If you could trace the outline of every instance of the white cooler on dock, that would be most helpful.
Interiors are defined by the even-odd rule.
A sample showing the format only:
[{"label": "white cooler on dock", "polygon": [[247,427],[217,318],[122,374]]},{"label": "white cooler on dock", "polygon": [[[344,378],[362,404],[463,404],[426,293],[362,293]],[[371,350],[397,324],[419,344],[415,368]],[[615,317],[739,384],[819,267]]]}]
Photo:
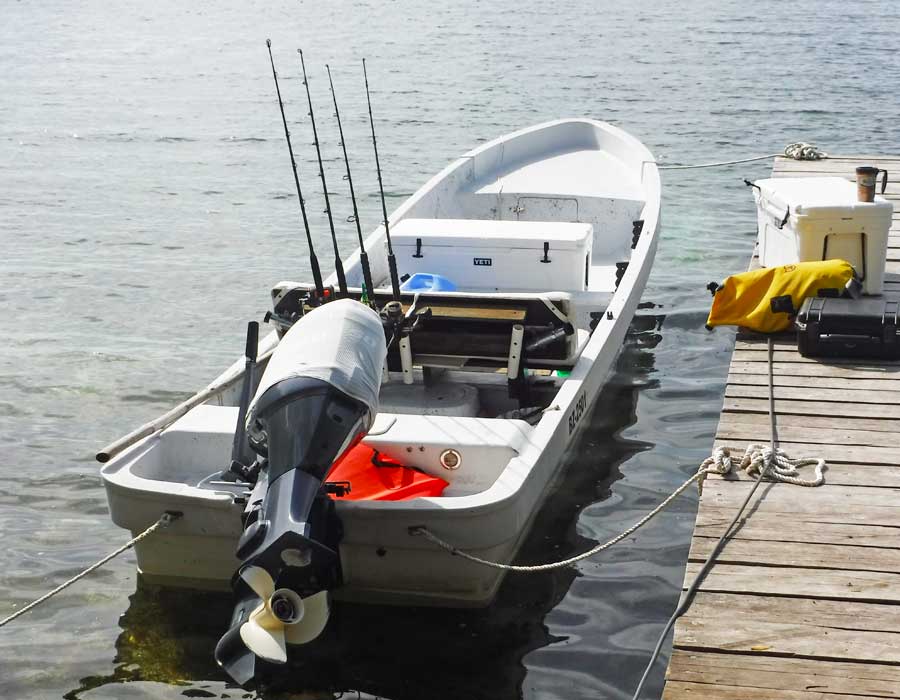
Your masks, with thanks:
[{"label": "white cooler on dock", "polygon": [[787,264],[840,258],[850,262],[862,280],[864,294],[882,294],[888,237],[893,210],[892,203],[877,195],[872,203],[858,201],[856,184],[840,177],[807,177],[803,178],[773,178],[756,181],[754,193],[758,209],[759,256],[762,267],[773,267]]}]

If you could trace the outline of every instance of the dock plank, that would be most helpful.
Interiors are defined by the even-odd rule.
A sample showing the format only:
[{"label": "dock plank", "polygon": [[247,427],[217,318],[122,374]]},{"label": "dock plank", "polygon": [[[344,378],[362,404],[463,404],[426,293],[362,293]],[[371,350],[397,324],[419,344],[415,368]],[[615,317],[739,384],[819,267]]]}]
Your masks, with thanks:
[{"label": "dock plank", "polygon": [[[766,512],[799,514],[809,512],[817,513],[822,516],[847,518],[857,515],[857,511],[869,514],[882,510],[893,513],[893,517],[900,516],[900,488],[862,489],[850,486],[840,486],[832,484],[817,488],[797,486],[772,482],[761,486],[752,505],[751,514]],[[719,479],[705,481],[703,489],[702,500],[710,506],[722,508],[737,507],[743,500],[752,486],[750,481],[733,481]],[[801,469],[807,471],[811,477],[812,467]]]},{"label": "dock plank", "polygon": [[[900,455],[896,449],[892,448],[849,445],[840,445],[805,442],[793,442],[779,438],[779,446],[796,458],[803,458],[822,457],[830,463],[843,463],[864,462],[869,464],[890,465],[900,465]],[[714,447],[720,446],[733,448],[739,456],[750,444],[759,444],[761,440],[759,435],[754,439],[715,439]],[[761,441],[765,443],[769,440],[765,438]],[[761,431],[762,435],[769,431]]]},{"label": "dock plank", "polygon": [[[900,391],[900,379],[887,376],[872,379],[858,377],[808,376],[803,375],[797,376],[791,373],[778,373],[773,376],[773,382],[776,386],[795,387],[813,389],[825,388],[834,389],[854,389],[872,391]],[[768,375],[764,373],[728,373],[727,382],[734,385],[768,386]],[[763,371],[767,365],[763,364]]]},{"label": "dock plank", "polygon": [[[811,489],[770,482],[761,485],[684,616],[676,625],[663,700],[845,700],[865,698],[900,698],[900,362],[804,358],[797,352],[795,335],[788,332],[774,337],[775,404],[778,444],[793,457],[822,456],[828,460],[825,485]],[[741,330],[737,336],[724,391],[722,411],[713,445],[728,446],[736,457],[751,443],[769,443],[767,337]],[[685,576],[685,591],[751,489],[756,478],[741,472],[724,477],[710,476],[703,485]],[[839,175],[853,181],[855,166],[867,164],[898,170],[900,156],[845,156],[811,163],[776,159],[773,176]],[[900,298],[900,205],[896,205],[887,254],[886,298]],[[888,185],[887,198],[900,203],[900,183]],[[800,470],[811,478],[811,467]]]},{"label": "dock plank", "polygon": [[[852,519],[832,516],[833,521],[827,521],[826,516],[814,513],[777,513],[779,541],[795,543],[799,545],[814,544],[845,544],[853,546],[876,548],[890,548],[896,545],[896,525],[874,522],[875,516]],[[718,539],[734,515],[733,510],[711,506],[703,509],[696,521],[694,535]],[[771,540],[773,533],[772,527],[761,518],[751,518],[744,521],[734,534],[734,539],[758,540],[765,541]]]},{"label": "dock plank", "polygon": [[[896,633],[839,629],[830,629],[826,631],[819,625],[808,625],[792,622],[763,621],[755,618],[743,618],[740,626],[723,624],[722,620],[710,620],[686,616],[681,622],[679,630],[683,640],[680,648],[691,650],[705,650],[741,652],[766,652],[770,655],[787,655],[812,659],[847,661],[857,659],[870,663],[900,664],[900,648]],[[865,650],[857,650],[862,635],[866,638]]]},{"label": "dock plank", "polygon": [[[843,426],[841,419],[832,419],[833,427],[816,427],[781,425],[777,427],[778,439],[782,442],[807,443],[814,441],[834,446],[851,445],[855,446],[888,447],[900,450],[900,433],[892,432],[849,429]],[[745,441],[759,440],[760,430],[766,430],[760,423],[726,420],[724,415],[716,437],[723,440],[734,439]]]},{"label": "dock plank", "polygon": [[826,693],[828,698],[840,693],[850,694],[857,698],[861,695],[883,698],[900,698],[900,668],[882,664],[853,663],[767,656],[756,654],[735,654],[713,653],[705,654],[676,650],[671,659],[668,676],[669,680],[692,684],[714,685],[723,684],[752,689]]},{"label": "dock plank", "polygon": [[[886,365],[871,365],[859,367],[843,364],[827,364],[822,362],[805,364],[801,363],[775,362],[774,367],[774,375],[779,376],[807,376],[817,378],[831,377],[844,378],[875,379],[895,379],[900,380],[900,364]],[[758,362],[744,362],[736,360],[732,362],[729,370],[730,374],[759,374],[763,376],[769,375],[765,360]]]},{"label": "dock plank", "polygon": [[[685,648],[725,653],[752,654],[759,657],[787,656],[817,660],[858,660],[866,663],[897,664],[900,651],[897,644],[897,614],[891,612],[891,606],[877,604],[733,594],[701,594],[695,600],[698,608],[680,620],[679,632],[686,636]],[[731,620],[738,619],[752,621],[738,629],[727,625],[729,618],[715,613],[724,607],[732,610]],[[853,646],[863,633],[873,646],[854,657]],[[837,607],[829,610],[829,604]]]},{"label": "dock plank", "polygon": [[[883,417],[874,418],[856,417],[846,417],[836,418],[832,416],[812,415],[797,415],[784,413],[776,416],[776,423],[778,427],[788,426],[792,427],[831,428],[837,425],[843,429],[891,432],[900,431],[900,420]],[[734,423],[751,423],[764,426],[763,430],[767,429],[769,422],[768,414],[763,411],[757,413],[724,410],[721,415],[720,426],[728,426]]]},{"label": "dock plank", "polygon": [[701,619],[726,621],[736,616],[747,617],[769,622],[780,622],[789,618],[795,623],[827,628],[900,633],[900,611],[893,605],[847,601],[815,600],[798,597],[776,597],[761,595],[750,595],[698,592],[689,614]]},{"label": "dock plank", "polygon": [[[900,573],[846,570],[833,570],[801,567],[789,568],[778,566],[755,566],[728,564],[717,564],[706,577],[700,587],[702,591],[759,595],[801,596],[807,598],[852,601],[900,603]],[[686,571],[686,579],[692,581],[700,567],[699,563],[689,561]],[[893,640],[896,662],[900,664],[900,636]],[[733,632],[733,624],[728,631]]]},{"label": "dock plank", "polygon": [[[817,401],[775,399],[775,411],[779,416],[783,414],[843,417],[876,418],[881,417],[895,419],[900,417],[900,406],[893,404],[876,404],[848,403]],[[723,403],[723,410],[734,412],[757,412],[768,413],[768,399],[759,397],[730,397],[726,396]]]},{"label": "dock plank", "polygon": [[[774,391],[775,399],[812,400],[823,402],[837,402],[853,404],[861,403],[874,404],[900,404],[900,390],[874,392],[869,390],[855,389],[838,389],[818,388],[813,391],[805,387],[780,386],[776,384]],[[754,398],[768,395],[767,387],[763,387],[729,384],[726,387],[726,397],[737,398]]]},{"label": "dock plank", "polygon": [[802,692],[779,689],[759,688],[721,684],[699,683],[687,683],[679,681],[672,681],[666,685],[661,700],[702,700],[706,699],[715,700],[860,700],[879,696],[852,694],[826,694],[816,690]]},{"label": "dock plank", "polygon": [[[716,560],[724,564],[753,565],[771,565],[823,569],[848,569],[889,573],[900,573],[900,549],[854,546],[846,544],[806,544],[802,547],[797,547],[795,542],[779,541],[777,533],[772,533],[769,540],[753,540],[735,539],[726,544]],[[706,537],[694,537],[688,560],[702,563],[712,552],[716,540]],[[900,625],[900,613],[896,619]]]},{"label": "dock plank", "polygon": [[[863,463],[844,463],[832,462],[827,465],[825,474],[826,480],[823,487],[842,486],[849,486],[871,488],[900,488],[900,465],[875,465]],[[754,481],[757,477],[748,475],[743,470],[739,470],[725,477],[712,474],[707,477],[708,480],[749,481]],[[806,468],[810,477],[812,473],[810,469]]]},{"label": "dock plank", "polygon": [[[830,359],[826,362],[819,359],[803,357],[796,350],[796,339],[791,347],[775,348],[773,355],[773,361],[781,363],[798,363],[813,364],[817,366],[828,366],[864,369],[870,369],[880,367],[900,367],[900,361],[895,361],[880,363],[855,359]],[[751,348],[737,348],[734,353],[734,359],[743,362],[767,362],[767,351],[764,345]]]}]

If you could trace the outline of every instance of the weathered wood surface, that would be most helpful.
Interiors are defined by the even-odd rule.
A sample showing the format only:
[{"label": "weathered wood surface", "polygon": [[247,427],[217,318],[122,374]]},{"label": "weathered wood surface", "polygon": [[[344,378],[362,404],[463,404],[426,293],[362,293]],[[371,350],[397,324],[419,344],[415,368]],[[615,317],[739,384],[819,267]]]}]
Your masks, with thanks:
[{"label": "weathered wood surface", "polygon": [[[884,418],[900,419],[900,406],[881,404],[828,403],[824,401],[786,400],[775,400],[775,409],[779,416],[786,414],[798,415],[829,416],[837,418],[847,417]],[[768,408],[768,402],[766,398],[730,398],[726,396],[723,406],[723,411],[730,412],[746,411],[751,412],[766,412]]]},{"label": "weathered wood surface", "polygon": [[[805,700],[824,698],[835,700],[843,694],[858,698],[860,694],[886,698],[900,698],[900,668],[871,664],[771,657],[758,655],[742,655],[677,651],[673,654],[669,667],[670,683],[686,684],[691,691],[693,684],[712,684],[729,687],[718,697],[727,697],[736,692],[729,689],[740,687],[744,698],[759,697],[775,699],[796,697]],[[684,692],[669,696],[679,698],[689,695]],[[689,697],[698,697],[692,691]]]},{"label": "weathered wood surface", "polygon": [[[722,550],[687,614],[677,623],[663,700],[846,700],[866,698],[900,698],[900,362],[807,359],[797,354],[795,337],[787,333],[775,339],[774,372],[776,427],[779,443],[792,457],[823,456],[829,461],[825,485],[816,489],[768,483],[760,487],[732,538]],[[743,332],[736,342],[714,445],[729,446],[737,456],[751,443],[766,443],[769,437],[767,348],[765,337]],[[701,496],[685,578],[687,588],[752,486],[754,478],[743,473],[706,479]],[[863,156],[834,158],[818,162],[776,161],[773,176],[836,175],[853,179],[856,165],[870,164],[900,173],[900,157]],[[900,296],[900,207],[897,203],[888,249],[887,297]],[[900,203],[900,184],[889,183],[887,197]]]}]

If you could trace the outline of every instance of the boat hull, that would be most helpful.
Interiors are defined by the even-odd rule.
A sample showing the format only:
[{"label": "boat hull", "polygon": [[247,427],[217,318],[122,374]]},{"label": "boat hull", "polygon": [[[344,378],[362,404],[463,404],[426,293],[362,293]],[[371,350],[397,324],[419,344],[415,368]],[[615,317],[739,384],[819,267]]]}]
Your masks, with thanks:
[{"label": "boat hull", "polygon": [[[642,188],[643,201],[634,212],[644,227],[632,240],[630,223],[626,238],[633,243],[630,257],[567,378],[560,381],[556,395],[515,455],[501,468],[495,481],[483,491],[450,497],[427,497],[404,501],[337,501],[336,508],[345,530],[340,547],[343,586],[334,593],[337,599],[377,603],[474,607],[490,604],[503,580],[504,571],[479,565],[448,553],[410,530],[422,526],[459,548],[487,560],[508,562],[514,559],[536,515],[560,475],[566,451],[571,449],[622,345],[645,286],[657,246],[659,227],[659,178],[652,156],[638,141],[616,129],[588,120],[574,120],[581,131],[585,124],[596,125],[622,149],[631,149],[625,161]],[[226,589],[239,563],[233,551],[241,531],[242,504],[230,494],[141,476],[133,466],[157,447],[164,434],[154,433],[114,459],[102,470],[112,517],[117,524],[137,534],[170,509],[185,515],[166,530],[138,543],[136,550],[139,570],[150,582],[208,589]],[[523,150],[521,135],[541,130],[538,126],[482,146],[447,168],[412,197],[390,218],[394,224],[405,216],[421,216],[425,205],[446,182],[467,181],[466,171],[484,170],[486,161],[498,160],[497,152]],[[370,250],[381,244],[376,232],[368,240]],[[355,255],[347,261],[348,279],[353,273]],[[217,400],[227,405],[228,397]]]},{"label": "boat hull", "polygon": [[[453,556],[423,538],[411,535],[409,529],[421,525],[460,548],[487,560],[510,562],[529,531],[531,522],[551,490],[563,462],[563,455],[571,446],[605,380],[623,342],[649,269],[640,272],[605,343],[594,349],[589,343],[584,360],[559,391],[555,409],[539,424],[530,444],[503,472],[527,472],[521,484],[502,495],[487,494],[443,500],[462,501],[450,508],[426,498],[408,502],[339,502],[336,508],[346,531],[340,549],[344,581],[336,599],[374,603],[476,607],[489,605],[502,581],[504,572]],[[137,533],[168,509],[186,514],[167,531],[142,541],[136,547],[139,570],[151,583],[225,591],[239,562],[233,553],[241,531],[240,516],[243,507],[228,497],[199,504],[195,494],[178,498],[161,491],[136,501],[134,489],[120,488],[106,479],[107,493],[114,522]],[[503,491],[503,482],[491,487]]]}]

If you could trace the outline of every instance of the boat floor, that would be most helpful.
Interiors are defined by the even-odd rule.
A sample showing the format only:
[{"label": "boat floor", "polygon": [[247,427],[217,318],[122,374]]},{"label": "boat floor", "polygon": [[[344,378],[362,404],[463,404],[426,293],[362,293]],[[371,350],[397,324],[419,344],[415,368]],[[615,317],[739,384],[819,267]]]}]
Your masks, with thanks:
[{"label": "boat floor", "polygon": [[[599,197],[640,201],[645,198],[639,178],[617,158],[609,153],[591,149],[584,149],[561,153],[538,161],[523,163],[511,170],[501,173],[475,190],[475,194],[528,193],[569,198],[578,197]],[[590,177],[585,177],[585,173],[590,173]]]}]

